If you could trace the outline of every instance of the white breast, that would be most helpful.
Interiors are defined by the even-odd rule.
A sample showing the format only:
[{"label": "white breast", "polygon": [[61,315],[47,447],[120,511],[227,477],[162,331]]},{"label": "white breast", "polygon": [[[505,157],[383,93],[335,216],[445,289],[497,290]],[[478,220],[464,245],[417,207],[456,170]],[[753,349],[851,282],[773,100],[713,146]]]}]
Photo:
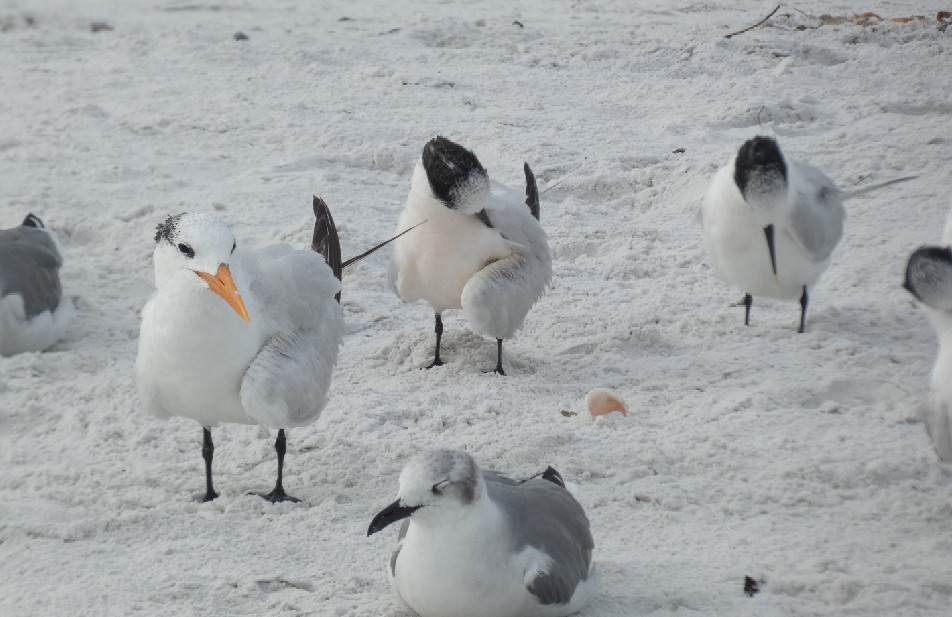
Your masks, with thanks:
[{"label": "white breast", "polygon": [[[137,383],[141,396],[150,410],[160,417],[181,416],[192,418],[209,428],[223,422],[253,424],[258,422],[246,415],[239,398],[241,380],[249,364],[264,342],[262,334],[254,327],[254,309],[248,305],[253,323],[246,323],[221,299],[209,291],[202,290],[186,296],[156,294],[143,310],[136,369]],[[178,318],[186,313],[188,318]]]},{"label": "white breast", "polygon": [[410,526],[397,562],[394,583],[396,590],[408,605],[423,617],[514,617],[525,614],[537,602],[524,586],[523,573],[509,558],[508,536],[500,533],[500,512],[486,500],[482,500],[484,513],[474,513],[461,522],[474,524],[427,526],[414,522]]},{"label": "white breast", "polygon": [[461,301],[462,290],[471,277],[488,264],[509,255],[509,248],[500,234],[472,216],[461,214],[448,208],[430,195],[423,166],[418,165],[414,173],[413,183],[407,204],[398,221],[398,231],[402,231],[425,220],[423,225],[395,241],[391,266],[394,290],[406,303],[422,299],[428,302],[436,312],[462,308]]},{"label": "white breast", "polygon": [[50,347],[62,337],[74,313],[74,307],[69,297],[63,296],[55,310],[41,313],[28,320],[24,309],[22,297],[18,294],[11,294],[0,299],[0,356],[10,356],[18,353],[34,351],[42,351]]},{"label": "white breast", "polygon": [[705,199],[703,208],[704,237],[708,255],[718,277],[742,291],[756,297],[783,299],[799,298],[804,285],[811,287],[829,264],[829,260],[818,263],[810,261],[780,224],[775,225],[775,246],[779,285],[775,285],[763,224],[744,200],[733,181],[733,166],[725,166],[717,174]]}]

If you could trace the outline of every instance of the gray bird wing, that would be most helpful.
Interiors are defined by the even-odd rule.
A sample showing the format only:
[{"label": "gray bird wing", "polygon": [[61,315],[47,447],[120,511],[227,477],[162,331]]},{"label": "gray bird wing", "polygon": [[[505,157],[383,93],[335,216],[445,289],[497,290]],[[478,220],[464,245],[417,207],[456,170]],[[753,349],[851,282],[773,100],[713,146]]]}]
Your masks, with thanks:
[{"label": "gray bird wing", "polygon": [[567,490],[548,480],[536,477],[521,484],[495,474],[484,473],[488,496],[504,511],[510,530],[514,552],[519,552],[527,546],[534,548],[548,556],[550,560],[549,566],[525,582],[528,591],[537,597],[542,604],[564,604],[570,601],[578,585],[588,579],[594,545],[588,520],[581,506]]},{"label": "gray bird wing", "polygon": [[22,298],[27,319],[47,311],[53,311],[58,307],[62,296],[62,291],[58,271],[63,262],[55,242],[49,232],[42,229],[23,226],[0,231],[0,298],[12,294],[19,294]]},{"label": "gray bird wing", "polygon": [[493,185],[493,201],[485,211],[492,228],[499,232],[511,250],[507,257],[491,262],[473,276],[464,287],[461,299],[464,314],[472,329],[479,334],[504,339],[509,338],[521,327],[532,305],[542,296],[552,277],[552,261],[545,232],[526,206],[519,194],[497,183]]},{"label": "gray bird wing", "polygon": [[791,165],[796,171],[796,180],[791,185],[793,204],[788,230],[795,243],[802,249],[807,257],[815,262],[822,262],[829,258],[843,234],[845,215],[840,190],[831,179],[815,167],[791,160]]},{"label": "gray bird wing", "polygon": [[391,576],[395,576],[395,571],[398,558],[401,551],[403,542],[407,534],[411,520],[408,517],[401,525],[399,532],[397,545],[392,554],[390,564]]},{"label": "gray bird wing", "polygon": [[294,249],[286,245],[274,245],[248,253],[245,264],[251,275],[251,290],[261,309],[251,316],[264,322],[264,327],[273,333],[266,341],[249,366],[242,380],[240,395],[242,404],[248,414],[269,428],[286,428],[310,424],[320,413],[325,405],[343,331],[343,312],[333,296],[340,290],[340,283],[318,252]]}]

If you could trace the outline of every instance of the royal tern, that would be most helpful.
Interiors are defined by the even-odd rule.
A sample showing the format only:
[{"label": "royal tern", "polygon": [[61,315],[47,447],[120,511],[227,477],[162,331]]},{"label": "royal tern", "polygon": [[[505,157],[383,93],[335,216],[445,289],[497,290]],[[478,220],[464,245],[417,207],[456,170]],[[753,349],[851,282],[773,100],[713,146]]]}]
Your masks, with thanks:
[{"label": "royal tern", "polygon": [[525,196],[492,181],[473,152],[439,135],[425,145],[420,162],[416,164],[406,205],[399,219],[398,229],[406,229],[425,221],[419,231],[396,240],[389,271],[389,280],[396,294],[407,303],[425,299],[434,310],[436,339],[434,360],[430,367],[441,365],[440,347],[443,329],[442,312],[461,308],[470,326],[477,334],[497,338],[497,360],[495,372],[505,375],[502,363],[502,343],[521,327],[530,308],[544,293],[552,274],[551,259],[545,234],[539,222],[539,201],[535,179],[528,164],[524,165],[526,184]]}]

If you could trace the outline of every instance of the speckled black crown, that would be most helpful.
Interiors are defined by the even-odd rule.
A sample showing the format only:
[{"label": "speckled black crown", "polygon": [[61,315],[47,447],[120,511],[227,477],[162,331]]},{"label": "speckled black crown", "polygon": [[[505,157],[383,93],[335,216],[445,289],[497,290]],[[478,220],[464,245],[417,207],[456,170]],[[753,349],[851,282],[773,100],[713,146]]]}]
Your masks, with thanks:
[{"label": "speckled black crown", "polygon": [[487,172],[473,152],[442,136],[437,136],[429,141],[423,149],[422,161],[434,196],[449,207],[454,207],[455,194],[460,187],[464,185],[475,175],[488,176]]},{"label": "speckled black crown", "polygon": [[157,225],[155,236],[154,238],[156,243],[157,243],[164,239],[170,243],[174,243],[173,240],[180,218],[184,215],[179,214],[177,215],[169,216],[164,223],[161,223]]},{"label": "speckled black crown", "polygon": [[908,260],[904,280],[903,287],[921,302],[931,306],[932,292],[952,286],[952,251],[949,247],[923,246],[914,251]]},{"label": "speckled black crown", "polygon": [[44,229],[45,226],[40,218],[33,214],[29,213],[22,222],[22,226]]},{"label": "speckled black crown", "polygon": [[753,179],[757,178],[763,181],[767,179],[775,179],[785,184],[787,180],[787,167],[779,146],[774,138],[763,136],[758,136],[745,142],[740,148],[735,160],[734,179],[740,191],[745,197]]}]

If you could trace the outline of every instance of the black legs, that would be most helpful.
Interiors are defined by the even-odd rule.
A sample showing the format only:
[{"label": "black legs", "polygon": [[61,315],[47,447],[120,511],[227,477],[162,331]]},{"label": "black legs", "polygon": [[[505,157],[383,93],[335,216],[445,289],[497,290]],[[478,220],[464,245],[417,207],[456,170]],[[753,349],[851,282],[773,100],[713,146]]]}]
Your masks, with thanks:
[{"label": "black legs", "polygon": [[[807,288],[804,284],[800,299],[801,311],[800,325],[799,326],[798,333],[805,333],[805,317],[809,299]],[[745,308],[745,326],[749,326],[749,318],[753,299],[750,294],[745,294],[743,301]]]},{"label": "black legs", "polygon": [[497,339],[497,364],[494,371],[499,374],[505,376],[505,373],[502,366],[502,351],[503,339]]},{"label": "black legs", "polygon": [[[286,438],[284,429],[280,429],[275,444],[278,460],[278,472],[276,484],[274,490],[269,494],[251,493],[273,502],[288,501],[297,502],[301,500],[288,496],[284,491],[282,482],[283,476],[284,456],[286,452]],[[212,465],[214,446],[210,431],[207,427],[203,427],[203,445],[202,452],[206,469],[206,494],[202,501],[207,502],[220,496],[213,490],[212,477]]]},{"label": "black legs", "polygon": [[[436,343],[434,359],[432,363],[425,368],[429,369],[434,367],[443,365],[440,354],[441,344],[441,340],[443,332],[443,324],[440,313],[435,313],[435,323]],[[497,339],[497,363],[494,372],[501,375],[505,375],[502,365],[502,349],[503,339]]]},{"label": "black legs", "polygon": [[278,471],[276,483],[274,488],[269,494],[254,493],[259,496],[273,503],[286,501],[299,502],[300,500],[286,494],[282,484],[283,476],[284,457],[286,452],[286,438],[284,429],[279,429],[275,444],[278,462]]},{"label": "black legs", "polygon": [[206,476],[206,493],[202,501],[207,502],[217,498],[218,494],[213,490],[212,475],[212,464],[214,448],[210,430],[206,427],[203,427],[203,441],[202,454],[205,462]]},{"label": "black legs", "polygon": [[433,363],[425,368],[432,368],[436,366],[441,366],[443,363],[440,357],[440,351],[441,339],[443,331],[443,325],[440,313],[435,313],[435,324],[436,342],[435,355]]},{"label": "black legs", "polygon": [[805,329],[805,317],[808,304],[808,295],[807,288],[804,284],[802,294],[800,299],[801,311],[801,315],[800,324],[799,328],[798,333],[804,333]]}]

